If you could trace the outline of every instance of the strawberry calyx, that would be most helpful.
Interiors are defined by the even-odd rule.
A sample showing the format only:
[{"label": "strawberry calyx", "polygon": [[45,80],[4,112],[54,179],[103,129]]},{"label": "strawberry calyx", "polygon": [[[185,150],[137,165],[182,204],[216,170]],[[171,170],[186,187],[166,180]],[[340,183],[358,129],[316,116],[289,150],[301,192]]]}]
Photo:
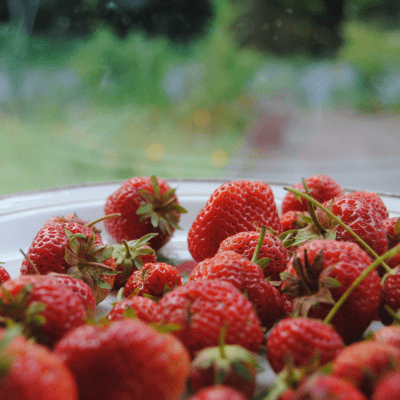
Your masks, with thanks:
[{"label": "strawberry calyx", "polygon": [[149,242],[153,237],[157,236],[157,233],[153,233],[142,236],[140,239],[127,241],[122,239],[122,244],[117,244],[113,246],[112,256],[115,260],[116,267],[120,265],[122,266],[122,275],[121,279],[124,283],[135,270],[140,270],[143,264],[141,260],[141,256],[154,255],[155,251],[149,246]]},{"label": "strawberry calyx", "polygon": [[6,327],[12,324],[19,324],[23,327],[21,333],[26,337],[30,338],[35,336],[35,332],[40,328],[46,324],[46,318],[41,314],[46,310],[46,305],[43,303],[35,301],[30,302],[30,294],[33,289],[33,284],[27,284],[21,288],[21,290],[13,297],[6,289],[1,288],[3,294],[5,298],[0,298],[0,327]]},{"label": "strawberry calyx", "polygon": [[0,341],[0,379],[7,375],[13,361],[13,357],[9,355],[5,355],[5,351],[7,347],[12,341],[15,337],[22,334],[22,329],[21,325],[14,323],[8,323],[4,333]]},{"label": "strawberry calyx", "polygon": [[288,284],[282,288],[282,292],[287,294],[295,298],[293,308],[293,316],[307,316],[311,308],[316,306],[321,303],[332,304],[336,304],[329,289],[337,288],[341,286],[339,281],[329,276],[334,268],[334,265],[327,268],[323,269],[323,251],[319,252],[311,264],[308,259],[307,250],[304,250],[304,262],[301,262],[300,257],[296,255],[293,256],[292,265],[296,275],[290,273],[286,271],[282,272],[280,276],[282,280]]},{"label": "strawberry calyx", "polygon": [[94,231],[89,238],[85,235],[81,233],[74,234],[64,227],[65,234],[69,240],[69,247],[66,247],[65,260],[70,266],[68,273],[76,278],[84,280],[93,290],[95,286],[105,289],[112,289],[106,281],[102,279],[100,275],[117,275],[119,272],[104,263],[107,260],[112,256],[113,248],[114,247],[105,245],[101,246],[95,246],[95,235]]},{"label": "strawberry calyx", "polygon": [[181,229],[178,225],[181,213],[188,213],[186,209],[179,205],[175,193],[176,189],[174,188],[169,190],[162,194],[161,193],[159,184],[155,175],[150,177],[153,190],[153,193],[144,189],[138,190],[144,202],[137,210],[137,214],[140,215],[140,222],[149,218],[153,228],[159,228],[162,234],[171,236],[174,229]]}]

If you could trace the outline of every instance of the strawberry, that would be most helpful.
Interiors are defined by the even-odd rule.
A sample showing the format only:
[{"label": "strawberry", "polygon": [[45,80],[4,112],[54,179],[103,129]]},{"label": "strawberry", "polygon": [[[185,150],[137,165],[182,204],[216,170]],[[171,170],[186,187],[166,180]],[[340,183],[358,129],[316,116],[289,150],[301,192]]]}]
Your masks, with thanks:
[{"label": "strawberry", "polygon": [[0,395],[1,399],[13,400],[78,400],[78,393],[76,383],[71,373],[58,357],[47,348],[38,344],[29,341],[22,336],[14,333],[15,328],[5,330],[0,328]]},{"label": "strawberry", "polygon": [[366,202],[372,206],[375,210],[377,215],[383,220],[389,218],[389,214],[387,208],[379,194],[374,192],[366,191],[355,191],[349,193],[345,195],[346,198],[351,199],[359,199]]},{"label": "strawberry", "polygon": [[175,288],[163,296],[158,304],[162,307],[161,320],[165,323],[177,324],[181,328],[173,332],[181,340],[188,349],[192,357],[198,351],[206,347],[218,346],[222,328],[226,326],[226,333],[225,340],[226,344],[236,344],[256,353],[263,343],[263,334],[260,322],[251,302],[234,286],[230,283],[219,279],[212,280],[200,279]]},{"label": "strawberry", "polygon": [[[305,180],[307,186],[312,197],[319,202],[323,203],[332,199],[340,197],[345,194],[340,185],[329,176],[317,174],[310,177]],[[293,193],[287,192],[282,200],[281,211],[282,216],[289,211],[308,211],[307,201],[303,198],[300,203]],[[293,187],[305,193],[303,183],[296,183]]]},{"label": "strawberry", "polygon": [[314,373],[305,380],[292,394],[289,398],[292,400],[320,400],[324,399],[335,400],[367,400],[367,397],[363,393],[350,383],[337,377],[320,373]]},{"label": "strawberry", "polygon": [[400,368],[400,349],[385,343],[381,343],[376,341],[358,341],[344,348],[338,355],[333,362],[333,369],[332,374],[340,378],[348,381],[359,388],[363,393],[369,396],[373,393],[376,384],[383,378],[390,373]]},{"label": "strawberry", "polygon": [[400,389],[400,370],[393,372],[388,375],[382,379],[377,383],[374,391],[371,398],[373,400],[393,400],[399,397]]},{"label": "strawberry", "polygon": [[240,392],[228,386],[222,385],[216,385],[201,389],[198,393],[188,399],[189,400],[246,400],[246,397]]},{"label": "strawberry", "polygon": [[85,323],[87,316],[86,310],[81,298],[65,285],[59,283],[54,279],[48,276],[36,275],[23,275],[17,278],[9,280],[3,283],[0,288],[0,315],[4,318],[20,323],[24,326],[24,334],[28,337],[34,337],[36,341],[49,347],[53,347],[55,343],[63,337],[68,331]]},{"label": "strawberry", "polygon": [[84,280],[92,289],[96,300],[96,304],[100,303],[109,293],[114,281],[115,271],[115,265],[112,255],[113,248],[103,244],[101,237],[94,232],[89,228],[75,222],[63,223],[54,223],[43,228],[39,231],[31,244],[26,256],[22,263],[21,270],[21,274],[36,274],[34,273],[47,274],[52,272],[71,275]]},{"label": "strawberry", "polygon": [[[262,268],[264,276],[267,277],[274,281],[279,280],[279,274],[286,269],[287,264],[290,258],[290,254],[277,236],[271,232],[267,231],[266,232],[259,252],[258,259],[268,259],[268,262]],[[225,251],[233,251],[245,257],[251,261],[257,245],[259,237],[259,232],[255,231],[251,232],[240,232],[223,240],[220,245],[217,253]]]},{"label": "strawberry", "polygon": [[107,320],[111,321],[115,321],[130,317],[135,317],[147,323],[158,322],[161,311],[160,307],[157,302],[152,299],[146,297],[138,296],[134,296],[129,298],[121,300],[114,305],[107,315]]},{"label": "strawberry", "polygon": [[272,369],[276,372],[280,372],[285,367],[285,362],[288,356],[295,367],[304,366],[317,357],[317,361],[321,366],[333,360],[336,355],[341,351],[344,346],[343,341],[337,332],[329,325],[320,320],[300,317],[301,318],[286,318],[278,322],[271,330],[268,336],[266,346],[267,357]]},{"label": "strawberry", "polygon": [[160,333],[145,322],[129,318],[124,320],[112,322],[105,326],[86,325],[78,328],[66,335],[55,347],[54,352],[72,372],[78,385],[80,398],[87,400],[119,400],[124,399],[147,400],[179,400],[184,390],[189,371],[190,359],[186,350],[179,340],[169,333]]},{"label": "strawberry", "polygon": [[117,213],[122,214],[118,217],[112,218],[104,220],[105,231],[118,243],[125,239],[127,241],[139,239],[145,235],[152,233],[157,233],[158,235],[150,240],[150,246],[156,251],[166,244],[178,226],[181,214],[187,212],[179,203],[175,193],[175,189],[171,189],[165,180],[153,176],[151,177],[134,177],[126,181],[113,193],[107,199],[104,208],[105,215]]},{"label": "strawberry", "polygon": [[[348,242],[341,242],[327,239],[323,240],[314,240],[301,246],[288,264],[287,270],[280,275],[285,281],[281,287],[283,307],[287,314],[294,312],[301,315],[324,319],[334,304],[357,278],[369,265],[371,261],[367,253],[354,243]],[[375,317],[379,307],[382,291],[378,274],[374,269],[358,285],[339,309],[331,322],[335,329],[341,336],[346,343],[358,340]]]},{"label": "strawberry", "polygon": [[374,331],[371,338],[374,340],[379,342],[388,344],[400,348],[400,325],[389,325],[391,326],[386,326]]},{"label": "strawberry", "polygon": [[271,228],[279,233],[281,232],[280,221],[273,193],[269,185],[259,181],[240,180],[226,183],[215,190],[208,200],[205,206],[197,216],[190,229],[188,235],[188,248],[194,260],[199,262],[207,258],[213,257],[217,252],[221,242],[228,237],[240,232],[247,231],[255,231],[255,223],[260,226],[264,225]]},{"label": "strawberry", "polygon": [[124,296],[128,297],[132,295],[149,295],[158,298],[162,297],[166,292],[174,288],[174,287],[182,285],[181,274],[175,267],[166,263],[158,262],[150,263],[144,264],[142,268],[131,275],[124,288]]},{"label": "strawberry", "polygon": [[11,279],[11,277],[7,270],[1,265],[0,266],[0,285],[4,282],[10,279]]},{"label": "strawberry", "polygon": [[206,348],[196,353],[194,360],[192,361],[189,376],[189,384],[191,393],[195,393],[205,387],[219,384],[228,386],[244,394],[247,399],[253,398],[256,390],[256,375],[259,365],[256,355],[241,347],[236,345],[226,345],[222,342],[219,346]]},{"label": "strawberry", "polygon": [[282,228],[282,232],[287,232],[285,231],[300,229],[305,227],[308,225],[302,220],[301,216],[305,214],[308,214],[304,211],[289,211],[281,215],[281,216],[280,220]]},{"label": "strawberry", "polygon": [[282,308],[280,295],[279,291],[264,279],[264,275],[259,265],[251,262],[246,258],[232,251],[221,251],[211,258],[203,260],[194,268],[189,277],[189,281],[195,281],[201,279],[222,279],[229,282],[239,289],[242,293],[246,293],[247,298],[251,301],[255,309],[263,327],[270,328],[281,316]]},{"label": "strawberry", "polygon": [[385,275],[382,280],[382,297],[380,305],[379,313],[379,317],[381,321],[384,325],[389,325],[393,323],[393,316],[387,311],[386,307],[390,308],[392,312],[397,313],[400,309],[400,267],[396,267],[392,272]]},{"label": "strawberry", "polygon": [[[383,220],[383,227],[385,228],[388,241],[388,249],[391,249],[400,244],[400,217],[389,217]],[[386,264],[393,268],[400,265],[400,253],[396,253],[398,254],[389,259],[386,259]]]},{"label": "strawberry", "polygon": [[85,307],[88,317],[93,317],[95,312],[96,302],[93,292],[91,289],[83,280],[75,278],[72,275],[51,273],[47,276],[54,278],[57,282],[66,286],[72,290],[76,294],[80,297]]},{"label": "strawberry", "polygon": [[[75,214],[67,214],[63,216],[58,216],[52,217],[45,222],[44,227],[49,226],[55,223],[62,223],[75,222],[81,225],[86,226],[91,223],[88,221],[84,220],[77,215]],[[100,235],[101,234],[100,230],[96,227],[94,226],[90,228],[95,231],[96,234]]]},{"label": "strawberry", "polygon": [[113,245],[113,251],[112,255],[115,261],[116,271],[120,271],[122,273],[115,276],[114,284],[114,288],[120,288],[126,285],[128,279],[133,273],[141,268],[143,264],[156,262],[157,258],[155,252],[148,244],[149,240],[157,234],[148,234],[137,240],[132,240],[128,242],[124,239],[122,240],[122,244],[117,244]]}]

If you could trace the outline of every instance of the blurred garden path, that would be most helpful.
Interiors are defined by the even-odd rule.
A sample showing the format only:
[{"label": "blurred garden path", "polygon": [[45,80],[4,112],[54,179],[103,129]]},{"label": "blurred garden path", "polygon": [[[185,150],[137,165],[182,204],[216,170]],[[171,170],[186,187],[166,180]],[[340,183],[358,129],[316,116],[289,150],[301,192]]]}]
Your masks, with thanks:
[{"label": "blurred garden path", "polygon": [[328,174],[344,187],[368,189],[382,192],[400,194],[400,120],[399,116],[353,114],[348,111],[317,112],[303,115],[287,108],[285,112],[266,113],[250,128],[238,147],[226,171],[226,178],[237,177],[259,179],[268,181],[296,183],[302,179],[317,173]]}]

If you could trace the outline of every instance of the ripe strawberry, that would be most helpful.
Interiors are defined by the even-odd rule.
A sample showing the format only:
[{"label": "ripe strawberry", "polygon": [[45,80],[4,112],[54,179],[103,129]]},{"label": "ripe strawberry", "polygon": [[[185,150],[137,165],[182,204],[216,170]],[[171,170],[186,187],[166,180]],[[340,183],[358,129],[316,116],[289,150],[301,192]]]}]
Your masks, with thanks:
[{"label": "ripe strawberry", "polygon": [[244,394],[247,399],[253,398],[256,390],[256,375],[259,365],[256,355],[241,347],[236,345],[226,345],[222,343],[220,346],[207,348],[197,352],[195,357],[191,364],[189,378],[190,392],[195,393],[205,387],[216,385],[226,385]]},{"label": "ripe strawberry", "polygon": [[306,379],[294,392],[289,399],[294,400],[320,400],[324,399],[335,400],[367,400],[367,397],[363,393],[350,383],[337,377],[320,373],[315,373]]},{"label": "ripe strawberry", "polygon": [[[354,243],[331,240],[314,240],[301,246],[289,263],[286,271],[281,275],[284,280],[282,287],[282,299],[284,309],[288,315],[293,312],[315,318],[324,319],[334,304],[357,278],[369,265],[371,261],[367,253]],[[375,317],[379,307],[382,291],[379,277],[376,271],[372,271],[357,286],[337,312],[331,322],[335,329],[341,336],[346,343],[358,340]]]},{"label": "ripe strawberry", "polygon": [[264,278],[263,272],[258,264],[253,263],[246,258],[232,251],[221,251],[211,258],[203,260],[194,268],[189,277],[189,281],[194,281],[202,279],[222,279],[232,284],[248,297],[253,305],[263,327],[269,328],[281,317],[282,311],[281,300],[279,291],[267,281]]},{"label": "ripe strawberry", "polygon": [[139,270],[133,273],[128,280],[124,288],[124,296],[128,297],[132,295],[148,295],[159,298],[163,296],[168,291],[173,289],[174,287],[182,285],[182,282],[180,272],[173,266],[166,263],[157,262],[153,263],[147,263]]},{"label": "ripe strawberry", "polygon": [[349,193],[345,195],[346,198],[351,199],[359,199],[364,201],[371,205],[375,210],[378,216],[383,220],[388,218],[389,214],[387,208],[379,194],[374,192],[366,191],[355,191]]},{"label": "ripe strawberry", "polygon": [[198,393],[188,399],[189,400],[246,400],[246,397],[240,392],[228,386],[222,385],[216,385],[201,389]]},{"label": "ripe strawberry", "polygon": [[385,343],[400,348],[400,325],[389,325],[391,326],[386,326],[379,329],[372,333],[372,340],[374,340],[378,342]]},{"label": "ripe strawberry", "polygon": [[148,244],[149,240],[157,234],[148,234],[139,239],[130,241],[122,240],[122,244],[113,245],[113,251],[112,255],[115,261],[116,271],[120,271],[121,273],[115,277],[114,284],[114,288],[120,288],[126,285],[129,277],[146,263],[153,263],[157,261],[156,253]]},{"label": "ripe strawberry", "polygon": [[87,316],[84,305],[80,297],[65,285],[60,284],[54,279],[48,276],[36,275],[24,275],[17,278],[9,280],[3,283],[0,288],[0,316],[22,324],[24,327],[24,334],[28,337],[34,337],[36,341],[49,347],[53,347],[55,343],[63,337],[68,331],[85,323]]},{"label": "ripe strawberry", "polygon": [[285,361],[288,356],[295,367],[305,366],[318,356],[317,360],[321,366],[333,360],[336,355],[342,350],[344,344],[338,333],[329,325],[320,320],[300,317],[301,318],[286,318],[278,322],[271,330],[268,336],[266,346],[267,358],[272,368],[275,372],[279,372],[285,367]]},{"label": "ripe strawberry", "polygon": [[[383,220],[383,227],[385,228],[388,241],[388,249],[391,249],[400,244],[400,221],[399,217],[389,217]],[[396,253],[398,254],[389,259],[386,259],[386,264],[392,268],[394,268],[400,264],[400,253]]]},{"label": "ripe strawberry", "polygon": [[400,370],[393,372],[388,375],[382,379],[377,383],[374,391],[371,398],[373,400],[394,400],[399,397],[400,389]]},{"label": "ripe strawberry", "polygon": [[[85,226],[89,224],[89,221],[84,220],[75,214],[69,214],[62,216],[58,216],[52,217],[46,221],[43,227],[49,226],[55,223],[62,223],[75,222],[81,225]],[[101,233],[99,229],[94,226],[90,228],[95,231],[96,234],[100,235]]]},{"label": "ripe strawberry", "polygon": [[46,276],[54,278],[57,282],[66,286],[72,290],[76,294],[80,297],[85,307],[88,317],[93,317],[95,312],[96,303],[94,295],[91,289],[83,280],[75,278],[72,275],[51,273]]},{"label": "ripe strawberry", "polygon": [[255,181],[239,180],[223,184],[217,189],[213,193],[204,207],[197,216],[190,229],[188,235],[188,248],[194,260],[199,261],[209,258],[215,255],[222,241],[228,237],[240,232],[247,231],[256,231],[254,224],[256,223],[260,226],[264,225],[273,229],[279,233],[281,232],[280,220],[275,202],[274,195],[269,185],[259,181]]},{"label": "ripe strawberry", "polygon": [[77,386],[71,373],[58,357],[45,347],[29,341],[20,335],[15,335],[11,329],[7,330],[0,329],[0,399],[15,400],[78,400]]},{"label": "ripe strawberry", "polygon": [[107,198],[104,209],[106,215],[120,212],[121,216],[105,220],[104,225],[107,232],[117,243],[121,243],[124,239],[128,241],[138,239],[149,233],[158,233],[158,235],[150,240],[150,246],[155,250],[160,249],[171,237],[175,229],[177,229],[181,214],[187,212],[184,208],[180,206],[174,189],[171,189],[165,180],[154,177],[134,177],[126,181],[112,194]]},{"label": "ripe strawberry", "polygon": [[161,309],[157,302],[152,299],[146,297],[138,296],[134,296],[129,298],[121,300],[114,305],[107,315],[107,320],[112,321],[122,320],[122,319],[131,317],[135,317],[147,323],[158,322],[159,317],[161,312]]},{"label": "ripe strawberry", "polygon": [[54,352],[72,372],[78,385],[80,398],[87,400],[119,400],[124,399],[147,400],[178,400],[183,393],[188,375],[190,362],[189,356],[183,345],[171,334],[161,334],[145,322],[135,319],[126,319],[114,322],[107,326],[86,325],[78,328],[71,332],[60,341],[55,348]]},{"label": "ripe strawberry", "polygon": [[[270,232],[266,231],[261,248],[260,249],[258,259],[262,259],[265,258],[271,260],[262,268],[264,277],[269,277],[274,281],[279,280],[279,274],[286,269],[287,264],[290,258],[290,254],[277,236]],[[255,231],[250,232],[240,232],[223,240],[220,245],[217,253],[225,251],[233,251],[251,260],[257,245],[259,236],[259,232]]]},{"label": "ripe strawberry", "polygon": [[0,285],[4,282],[10,279],[11,279],[11,277],[7,270],[2,266],[0,264]]},{"label": "ripe strawberry", "polygon": [[75,222],[70,222],[63,224],[55,223],[43,228],[38,232],[29,249],[22,263],[21,270],[21,274],[34,274],[38,272],[41,274],[47,274],[51,272],[66,274],[70,274],[75,277],[84,280],[92,289],[96,300],[96,304],[100,303],[109,293],[114,281],[115,271],[115,264],[112,255],[113,248],[109,246],[104,245],[100,236],[96,234],[89,228]]},{"label": "ripe strawberry", "polygon": [[344,348],[338,355],[333,362],[333,375],[350,382],[361,390],[365,395],[370,396],[373,392],[376,384],[389,373],[399,369],[400,365],[400,349],[390,345],[373,341],[359,341]]},{"label": "ripe strawberry", "polygon": [[393,323],[393,316],[389,314],[385,307],[389,307],[396,314],[400,309],[400,267],[393,269],[393,274],[391,273],[386,274],[382,280],[382,297],[380,305],[379,313],[379,317],[381,321],[384,325],[389,325]]},{"label": "ripe strawberry", "polygon": [[[316,200],[321,203],[343,196],[345,193],[338,183],[328,176],[318,174],[310,177],[305,180],[307,186],[312,197]],[[303,198],[301,202],[291,193],[287,192],[282,200],[281,211],[282,216],[289,211],[308,211],[307,201]],[[305,190],[302,182],[301,182],[294,185],[293,187],[305,193]]]},{"label": "ripe strawberry", "polygon": [[217,279],[213,280],[201,279],[175,288],[163,296],[158,304],[162,307],[161,320],[165,323],[177,324],[180,328],[173,333],[183,342],[193,357],[196,352],[206,347],[218,346],[222,328],[226,326],[226,333],[225,340],[226,344],[236,344],[256,353],[263,342],[263,334],[260,322],[251,302],[231,283]]},{"label": "ripe strawberry", "polygon": [[308,225],[302,220],[301,216],[307,213],[304,211],[289,211],[281,215],[281,216],[280,220],[282,228],[282,232],[285,232],[291,230],[300,229],[305,227]]}]

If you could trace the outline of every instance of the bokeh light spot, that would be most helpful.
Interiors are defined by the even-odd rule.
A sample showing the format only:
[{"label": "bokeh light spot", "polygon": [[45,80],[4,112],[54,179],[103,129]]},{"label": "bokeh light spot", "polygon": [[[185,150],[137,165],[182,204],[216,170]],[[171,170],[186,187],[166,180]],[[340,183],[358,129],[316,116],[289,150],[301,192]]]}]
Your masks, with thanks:
[{"label": "bokeh light spot", "polygon": [[165,150],[164,146],[160,143],[156,142],[146,147],[145,152],[146,153],[146,157],[151,161],[159,161],[163,158],[165,154]]},{"label": "bokeh light spot", "polygon": [[211,115],[209,111],[205,109],[197,109],[193,114],[193,121],[195,125],[201,128],[203,128],[207,126],[211,121]]},{"label": "bokeh light spot", "polygon": [[216,150],[211,154],[210,159],[212,165],[218,168],[222,168],[226,166],[229,160],[229,157],[227,153],[224,149],[220,149]]}]

